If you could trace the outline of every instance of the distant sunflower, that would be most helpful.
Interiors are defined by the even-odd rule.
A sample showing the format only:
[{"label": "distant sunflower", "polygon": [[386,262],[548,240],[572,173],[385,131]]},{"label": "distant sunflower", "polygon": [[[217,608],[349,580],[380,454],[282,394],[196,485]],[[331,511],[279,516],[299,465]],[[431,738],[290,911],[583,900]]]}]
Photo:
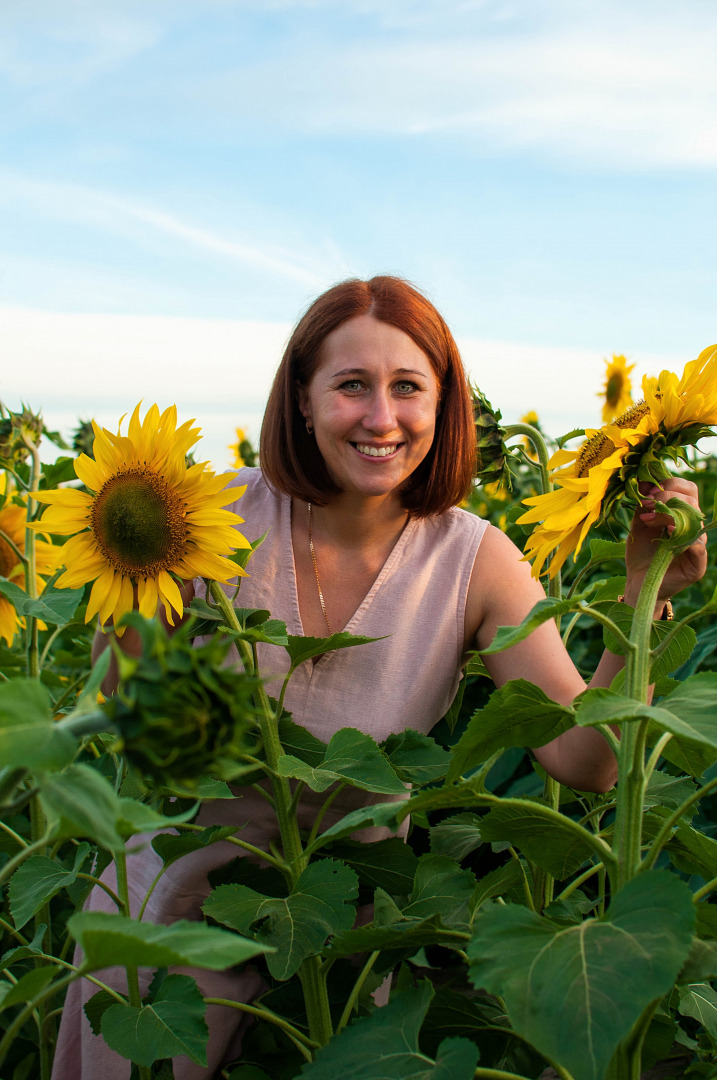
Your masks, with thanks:
[{"label": "distant sunflower", "polygon": [[586,430],[587,438],[576,451],[559,450],[550,461],[551,467],[565,466],[555,474],[556,490],[523,501],[533,508],[517,520],[519,524],[540,523],[526,542],[525,557],[534,560],[532,572],[538,578],[547,557],[555,550],[547,573],[553,578],[571,552],[577,555],[591,526],[625,496],[637,505],[640,501],[639,481],[660,482],[671,475],[665,464],[666,458],[675,462],[685,459],[685,445],[695,445],[700,438],[712,434],[711,425],[717,424],[717,345],[703,351],[697,359],[687,364],[681,377],[664,370],[658,378],[644,376],[642,383],[643,400],[633,405],[614,421],[598,430]]},{"label": "distant sunflower", "polygon": [[[539,419],[537,412],[533,410],[530,410],[520,417],[520,423],[532,426],[541,431]],[[532,460],[537,460],[537,454],[530,438],[526,437],[523,438],[523,445],[526,455]]]},{"label": "distant sunflower", "polygon": [[236,438],[234,442],[227,447],[232,453],[233,459],[231,463],[232,468],[241,469],[246,463],[242,455],[241,450],[242,443],[246,442],[246,435],[244,429],[240,428],[236,428]]},{"label": "distant sunflower", "polygon": [[607,424],[615,417],[626,411],[632,403],[630,374],[636,365],[628,365],[625,356],[613,354],[612,361],[605,360],[606,367],[604,388],[597,396],[603,400],[602,417],[603,424]]},{"label": "distant sunflower", "polygon": [[[24,566],[15,549],[24,553],[27,507],[10,502],[15,490],[7,485],[7,474],[0,471],[0,557],[0,576],[7,579],[22,589],[26,588]],[[42,591],[44,584],[42,575],[51,575],[58,566],[60,549],[41,539],[37,539],[35,544],[36,584],[37,594]],[[0,594],[0,637],[11,647],[16,632],[22,621],[10,601]]]},{"label": "distant sunflower", "polygon": [[56,584],[73,589],[94,580],[86,615],[87,622],[97,613],[102,627],[110,617],[115,623],[132,608],[135,585],[141,615],[153,617],[162,602],[169,622],[173,624],[172,612],[183,615],[183,603],[176,579],[204,577],[223,582],[246,572],[225,557],[234,549],[251,546],[235,527],[244,519],[220,507],[236,500],[246,489],[226,487],[236,474],[215,475],[204,463],[187,465],[187,452],[200,436],[190,420],[178,428],[175,405],[161,413],[154,404],[140,423],[138,404],[132,415],[127,435],[115,434],[93,423],[95,460],[82,453],[75,463],[75,473],[90,492],[71,489],[35,493],[37,501],[52,504],[34,528],[71,537],[60,550],[66,569]]}]

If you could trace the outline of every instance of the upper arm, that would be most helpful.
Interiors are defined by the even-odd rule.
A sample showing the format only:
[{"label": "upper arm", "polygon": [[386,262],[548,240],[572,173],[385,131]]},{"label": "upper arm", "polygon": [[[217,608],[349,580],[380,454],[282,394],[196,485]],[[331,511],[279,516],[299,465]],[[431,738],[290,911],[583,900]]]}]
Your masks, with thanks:
[{"label": "upper arm", "polygon": [[[531,574],[529,564],[523,560],[519,550],[506,535],[496,528],[489,526],[478,549],[470,584],[467,611],[467,627],[473,638],[473,646],[480,651],[490,645],[499,626],[515,626],[522,621],[538,601],[546,597],[541,585]],[[552,699],[568,704],[586,686],[566,652],[554,621],[550,619],[531,633],[524,641],[502,652],[482,657],[487,668],[497,687],[512,679],[523,678],[539,685]]]}]

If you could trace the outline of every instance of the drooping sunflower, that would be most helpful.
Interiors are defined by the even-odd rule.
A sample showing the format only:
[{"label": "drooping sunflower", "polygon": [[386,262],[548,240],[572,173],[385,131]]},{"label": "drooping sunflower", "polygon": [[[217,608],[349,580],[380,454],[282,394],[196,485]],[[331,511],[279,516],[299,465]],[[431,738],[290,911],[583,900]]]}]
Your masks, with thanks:
[{"label": "drooping sunflower", "polygon": [[642,500],[637,486],[640,481],[660,482],[671,475],[664,461],[685,460],[685,447],[712,433],[711,425],[717,424],[717,346],[710,346],[686,366],[681,377],[663,370],[657,378],[645,376],[642,381],[643,400],[633,405],[615,420],[599,429],[586,431],[586,439],[576,451],[559,450],[551,459],[550,466],[558,469],[553,478],[557,486],[553,492],[523,500],[532,508],[518,519],[519,524],[538,524],[526,543],[525,557],[534,560],[532,573],[538,577],[547,558],[554,551],[548,570],[549,577],[555,576],[571,552],[576,557],[591,526],[608,513],[623,498],[636,505]]},{"label": "drooping sunflower", "polygon": [[[7,579],[22,589],[26,588],[24,565],[17,552],[24,553],[26,522],[26,506],[11,501],[15,491],[7,482],[7,474],[0,471],[0,576]],[[44,586],[43,577],[52,574],[59,564],[60,549],[37,537],[35,547],[36,591],[40,594]],[[22,621],[11,602],[0,594],[0,637],[11,647],[16,632]]]},{"label": "drooping sunflower", "polygon": [[628,366],[626,356],[613,354],[612,361],[605,360],[605,387],[597,396],[603,400],[602,417],[603,424],[607,424],[615,417],[626,411],[632,403],[630,374],[634,368],[634,364]]},{"label": "drooping sunflower", "polygon": [[94,424],[94,460],[83,453],[75,462],[75,473],[88,490],[68,489],[35,493],[37,501],[51,504],[34,528],[71,537],[60,550],[66,569],[56,584],[73,589],[94,580],[86,615],[86,622],[98,614],[101,627],[110,618],[116,623],[132,606],[136,586],[140,614],[152,618],[161,602],[171,625],[173,612],[183,615],[183,602],[176,579],[190,579],[199,576],[223,582],[246,572],[225,557],[235,549],[251,546],[235,527],[244,519],[222,508],[239,497],[245,488],[226,488],[236,474],[215,475],[205,463],[186,464],[187,450],[199,440],[199,430],[189,421],[177,428],[176,405],[162,412],[153,404],[141,422],[139,404],[131,416],[127,436],[121,435],[121,420],[117,435]]}]

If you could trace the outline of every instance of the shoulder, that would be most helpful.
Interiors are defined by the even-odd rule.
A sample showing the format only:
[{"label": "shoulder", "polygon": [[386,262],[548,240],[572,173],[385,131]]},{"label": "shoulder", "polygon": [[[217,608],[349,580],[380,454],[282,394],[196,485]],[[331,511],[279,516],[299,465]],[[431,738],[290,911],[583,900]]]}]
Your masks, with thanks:
[{"label": "shoulder", "polygon": [[424,533],[435,542],[442,540],[447,543],[457,542],[463,544],[480,543],[486,533],[491,527],[487,521],[470,512],[457,507],[452,507],[445,512],[425,518],[419,519],[419,525]]},{"label": "shoulder", "polygon": [[282,499],[286,497],[272,490],[269,486],[260,468],[253,468],[243,467],[235,475],[228,485],[229,489],[237,488],[237,497],[232,503],[227,505],[227,509],[237,514],[245,520],[254,519],[261,521],[272,519],[278,514]]},{"label": "shoulder", "polygon": [[498,528],[488,525],[476,555],[470,582],[467,615],[471,638],[480,631],[479,642],[484,646],[490,641],[498,625],[514,625],[520,622],[534,605],[546,595],[542,586],[532,575],[530,564],[526,561],[520,549]]}]

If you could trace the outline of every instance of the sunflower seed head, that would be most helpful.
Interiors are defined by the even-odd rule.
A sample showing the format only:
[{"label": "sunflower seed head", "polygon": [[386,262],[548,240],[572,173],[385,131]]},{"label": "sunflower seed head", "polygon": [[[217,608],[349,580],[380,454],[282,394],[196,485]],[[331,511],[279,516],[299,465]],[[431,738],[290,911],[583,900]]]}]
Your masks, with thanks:
[{"label": "sunflower seed head", "polygon": [[138,659],[124,658],[119,691],[101,706],[120,734],[114,749],[123,753],[144,778],[157,785],[191,787],[204,775],[226,780],[235,778],[250,768],[242,759],[254,749],[254,713],[251,699],[257,680],[224,665],[230,642],[216,636],[196,648],[183,630],[169,636],[157,620],[145,621],[135,612],[125,619],[141,634],[144,652]]}]

